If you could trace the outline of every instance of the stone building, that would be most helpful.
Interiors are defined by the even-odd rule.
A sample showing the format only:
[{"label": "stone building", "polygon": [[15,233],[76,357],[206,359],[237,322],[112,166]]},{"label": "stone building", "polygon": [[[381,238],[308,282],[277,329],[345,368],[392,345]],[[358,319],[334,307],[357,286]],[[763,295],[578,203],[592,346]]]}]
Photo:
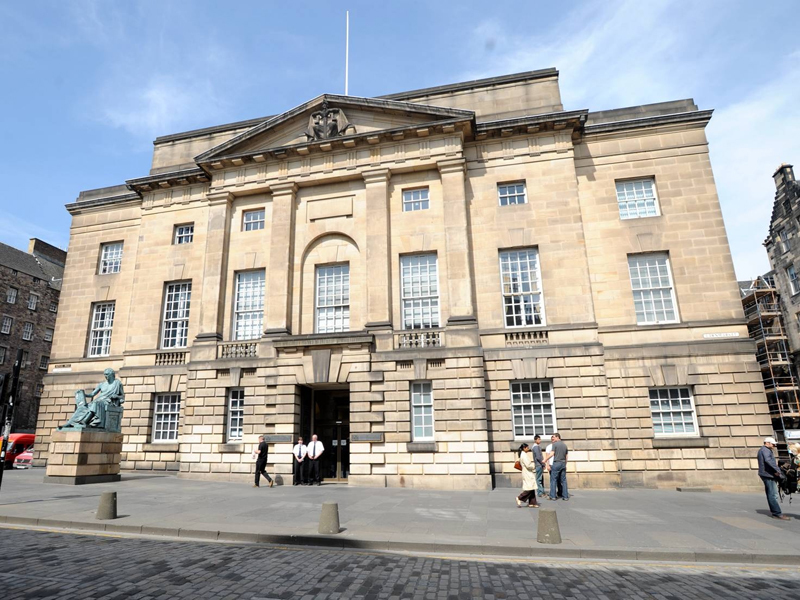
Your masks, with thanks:
[{"label": "stone building", "polygon": [[48,368],[59,303],[59,297],[66,256],[65,252],[38,239],[30,239],[28,251],[24,252],[0,242],[0,373],[8,376],[7,391],[10,391],[10,378],[19,348],[23,350],[23,362],[20,374],[20,384],[12,431],[35,431],[39,402],[44,388],[43,380]]},{"label": "stone building", "polygon": [[[322,468],[326,479],[358,485],[475,489],[518,484],[512,449],[535,435],[560,431],[570,447],[570,479],[579,486],[752,485],[755,450],[772,430],[753,342],[749,340],[708,154],[705,128],[712,114],[685,100],[607,111],[563,110],[555,68],[369,98],[325,94],[274,116],[156,138],[151,173],[116,187],[83,192],[67,208],[73,217],[61,312],[38,430],[43,439],[72,412],[74,389],[94,385],[104,367],[115,367],[126,388],[122,469],[176,471],[187,477],[245,480],[253,468],[250,451],[260,433],[270,442],[269,467],[284,483],[291,477],[293,436],[317,433],[327,447]],[[39,446],[37,464],[45,463],[48,448]]]}]

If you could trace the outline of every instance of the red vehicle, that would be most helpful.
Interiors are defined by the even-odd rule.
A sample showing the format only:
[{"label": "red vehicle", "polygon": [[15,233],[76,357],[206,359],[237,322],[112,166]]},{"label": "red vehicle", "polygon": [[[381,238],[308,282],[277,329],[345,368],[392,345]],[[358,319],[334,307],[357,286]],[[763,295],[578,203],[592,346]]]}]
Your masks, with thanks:
[{"label": "red vehicle", "polygon": [[32,467],[33,450],[33,446],[31,445],[22,453],[17,455],[15,459],[14,458],[13,468],[18,469],[24,469]]},{"label": "red vehicle", "polygon": [[28,448],[33,446],[35,439],[35,434],[25,433],[11,433],[9,437],[8,446],[6,451],[4,468],[8,469],[12,468],[15,458],[19,455],[25,452]]}]

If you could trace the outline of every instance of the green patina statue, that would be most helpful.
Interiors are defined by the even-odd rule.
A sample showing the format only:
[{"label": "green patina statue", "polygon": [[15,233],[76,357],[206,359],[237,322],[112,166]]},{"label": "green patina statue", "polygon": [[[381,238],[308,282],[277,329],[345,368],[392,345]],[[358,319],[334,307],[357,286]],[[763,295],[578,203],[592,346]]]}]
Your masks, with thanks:
[{"label": "green patina statue", "polygon": [[75,391],[76,410],[67,422],[57,429],[62,430],[90,430],[120,433],[122,410],[124,400],[124,393],[122,383],[115,378],[115,373],[113,369],[107,368],[104,372],[105,380],[98,385],[92,392],[87,394],[84,390]]}]

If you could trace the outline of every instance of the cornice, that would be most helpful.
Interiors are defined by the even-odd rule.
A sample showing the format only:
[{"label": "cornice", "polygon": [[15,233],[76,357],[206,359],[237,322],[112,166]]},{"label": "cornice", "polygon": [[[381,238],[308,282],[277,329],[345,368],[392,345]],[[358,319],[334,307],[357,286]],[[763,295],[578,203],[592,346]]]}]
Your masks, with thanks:
[{"label": "cornice", "polygon": [[185,169],[138,178],[132,179],[126,181],[127,187],[133,191],[140,193],[160,189],[167,189],[173,187],[188,185],[195,183],[208,183],[210,179],[207,173],[202,169],[198,167]]},{"label": "cornice", "polygon": [[584,131],[585,135],[608,133],[630,130],[656,127],[677,124],[687,124],[696,123],[705,126],[710,120],[714,110],[704,110],[702,111],[696,111],[653,116],[605,123],[590,124],[585,126]]},{"label": "cornice", "polygon": [[480,122],[476,125],[475,139],[479,141],[492,137],[510,137],[516,135],[526,135],[549,131],[560,131],[564,130],[579,131],[583,130],[589,113],[587,109],[572,111],[563,111],[518,117],[508,119]]},{"label": "cornice", "polygon": [[133,192],[128,194],[100,198],[66,204],[65,207],[70,214],[74,215],[81,214],[82,212],[105,207],[114,204],[136,204],[141,203],[142,199],[138,193]]}]

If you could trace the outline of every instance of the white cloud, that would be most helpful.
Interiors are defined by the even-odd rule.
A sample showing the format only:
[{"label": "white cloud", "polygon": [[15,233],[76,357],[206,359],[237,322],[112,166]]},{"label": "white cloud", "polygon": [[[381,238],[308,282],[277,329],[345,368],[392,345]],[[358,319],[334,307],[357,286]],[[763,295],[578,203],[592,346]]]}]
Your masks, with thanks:
[{"label": "white cloud", "polygon": [[21,250],[26,251],[28,247],[29,239],[35,237],[66,250],[69,238],[68,221],[62,217],[58,219],[60,227],[56,230],[42,227],[40,222],[28,220],[15,215],[8,211],[4,211],[3,217],[0,221],[0,238],[6,244]]}]

